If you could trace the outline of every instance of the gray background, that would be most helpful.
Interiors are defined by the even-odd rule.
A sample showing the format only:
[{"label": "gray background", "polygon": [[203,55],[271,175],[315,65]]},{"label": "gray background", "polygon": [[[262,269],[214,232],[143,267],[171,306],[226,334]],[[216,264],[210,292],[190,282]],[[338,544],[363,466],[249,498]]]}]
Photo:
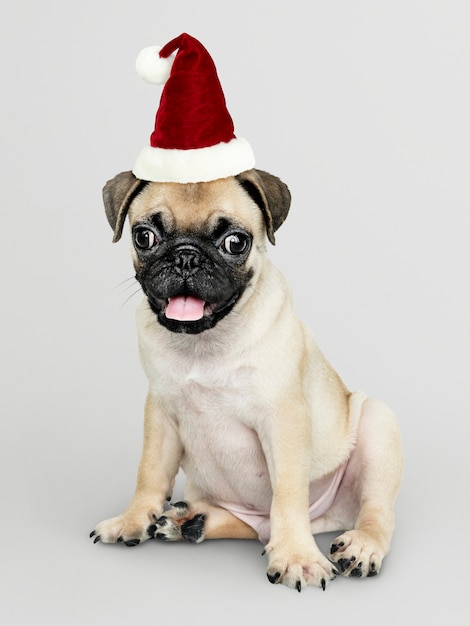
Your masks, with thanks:
[{"label": "gray background", "polygon": [[[296,622],[397,624],[403,618],[429,624],[468,623],[468,395],[469,304],[468,273],[470,130],[469,2],[448,0],[232,2],[216,0],[59,2],[52,0],[14,2],[6,0],[0,23],[2,105],[2,264],[1,523],[2,529],[0,619],[7,625],[112,625],[185,621],[190,624]],[[254,149],[259,167],[283,177],[293,191],[293,209],[270,254],[292,283],[297,310],[310,325],[321,347],[349,385],[386,400],[399,415],[406,454],[406,476],[397,505],[397,527],[393,547],[379,578],[362,580],[337,579],[325,592],[310,588],[301,594],[268,583],[259,543],[220,541],[197,546],[150,543],[131,549],[91,544],[87,534],[99,520],[121,512],[132,495],[141,441],[142,410],[146,386],[136,353],[133,313],[139,298],[132,280],[128,238],[113,246],[101,203],[101,186],[118,171],[129,169],[151,131],[161,89],[145,84],[134,72],[134,58],[145,45],[163,44],[185,30],[201,40],[214,57],[238,135],[248,138]],[[320,537],[323,548],[332,537]]]}]

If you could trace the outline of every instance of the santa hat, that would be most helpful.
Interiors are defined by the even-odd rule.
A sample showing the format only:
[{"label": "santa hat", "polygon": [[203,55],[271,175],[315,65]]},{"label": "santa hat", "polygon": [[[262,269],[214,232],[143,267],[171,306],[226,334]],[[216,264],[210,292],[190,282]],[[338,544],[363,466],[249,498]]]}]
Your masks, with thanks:
[{"label": "santa hat", "polygon": [[225,99],[213,60],[202,44],[190,35],[184,33],[161,48],[153,47],[144,48],[136,60],[137,73],[149,83],[164,84],[153,132],[150,138],[150,145],[144,147],[138,157],[133,169],[134,176],[145,181],[186,183],[208,181],[235,175],[254,167],[254,156],[248,141],[235,136],[233,121],[227,109]]}]

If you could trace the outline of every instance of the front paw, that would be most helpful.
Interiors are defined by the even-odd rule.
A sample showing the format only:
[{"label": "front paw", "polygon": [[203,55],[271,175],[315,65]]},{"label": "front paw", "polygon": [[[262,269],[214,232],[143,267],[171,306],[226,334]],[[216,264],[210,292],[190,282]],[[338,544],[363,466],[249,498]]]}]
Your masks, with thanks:
[{"label": "front paw", "polygon": [[268,580],[273,584],[281,583],[300,592],[306,586],[320,587],[325,590],[330,581],[334,580],[338,573],[334,567],[321,553],[313,541],[309,544],[293,546],[281,545],[277,547],[267,544],[265,551],[269,556],[269,562],[267,570]]},{"label": "front paw", "polygon": [[127,512],[118,516],[100,522],[90,534],[90,537],[94,539],[94,543],[100,542],[108,544],[111,543],[121,543],[130,547],[135,546],[151,538],[148,532],[149,524],[158,517],[151,511],[143,512]]}]

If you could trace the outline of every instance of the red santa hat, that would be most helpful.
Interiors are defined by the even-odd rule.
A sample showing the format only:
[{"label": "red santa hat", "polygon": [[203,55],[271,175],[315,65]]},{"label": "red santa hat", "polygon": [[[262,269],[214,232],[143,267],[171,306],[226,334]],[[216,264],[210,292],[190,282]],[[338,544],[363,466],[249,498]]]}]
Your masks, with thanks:
[{"label": "red santa hat", "polygon": [[164,85],[149,145],[144,147],[138,157],[133,169],[134,176],[145,181],[187,183],[208,181],[235,175],[254,167],[255,161],[251,147],[246,140],[235,136],[233,121],[227,109],[225,99],[213,60],[202,44],[185,32],[161,48],[155,46],[142,49],[136,61],[137,73],[148,82]]}]

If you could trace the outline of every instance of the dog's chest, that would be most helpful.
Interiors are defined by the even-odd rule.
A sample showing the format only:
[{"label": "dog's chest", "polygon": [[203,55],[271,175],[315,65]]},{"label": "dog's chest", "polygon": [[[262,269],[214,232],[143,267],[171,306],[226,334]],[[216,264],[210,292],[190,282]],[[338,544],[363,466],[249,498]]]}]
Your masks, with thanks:
[{"label": "dog's chest", "polygon": [[[258,436],[252,426],[259,420],[262,411],[255,387],[255,374],[251,368],[244,366],[232,369],[199,367],[196,363],[184,373],[180,373],[172,388],[172,403],[179,433],[185,451],[183,467],[188,476],[202,489],[222,501],[241,501],[247,494],[259,504],[259,498],[264,499],[269,491],[269,479],[264,456]],[[239,492],[243,484],[243,493]]]},{"label": "dog's chest", "polygon": [[206,435],[207,430],[216,431],[222,440],[228,431],[232,431],[238,427],[245,428],[251,423],[250,417],[256,409],[258,403],[253,382],[254,374],[251,368],[243,366],[229,370],[217,366],[210,368],[196,363],[186,371],[180,371],[179,375],[175,376],[171,386],[172,404],[175,410],[180,432],[189,429],[192,433],[196,429],[202,434]]}]

